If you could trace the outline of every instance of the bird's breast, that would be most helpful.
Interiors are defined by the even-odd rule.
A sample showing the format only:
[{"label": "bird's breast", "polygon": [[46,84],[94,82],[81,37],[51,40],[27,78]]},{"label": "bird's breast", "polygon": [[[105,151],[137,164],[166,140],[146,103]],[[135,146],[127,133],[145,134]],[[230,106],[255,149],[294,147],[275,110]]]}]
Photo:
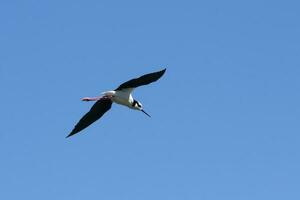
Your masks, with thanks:
[{"label": "bird's breast", "polygon": [[115,103],[130,107],[130,108],[132,107],[133,99],[130,93],[125,92],[121,91],[116,91],[114,95],[112,95],[112,99]]}]

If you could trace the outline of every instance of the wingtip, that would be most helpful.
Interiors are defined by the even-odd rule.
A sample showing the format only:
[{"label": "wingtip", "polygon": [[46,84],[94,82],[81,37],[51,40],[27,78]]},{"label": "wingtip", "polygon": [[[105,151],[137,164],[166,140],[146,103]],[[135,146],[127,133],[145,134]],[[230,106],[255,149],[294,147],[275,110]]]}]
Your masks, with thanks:
[{"label": "wingtip", "polygon": [[165,68],[161,70],[160,73],[163,75],[166,71],[167,68]]},{"label": "wingtip", "polygon": [[65,137],[65,138],[69,138],[71,136],[75,134],[76,133],[71,132],[70,134]]}]

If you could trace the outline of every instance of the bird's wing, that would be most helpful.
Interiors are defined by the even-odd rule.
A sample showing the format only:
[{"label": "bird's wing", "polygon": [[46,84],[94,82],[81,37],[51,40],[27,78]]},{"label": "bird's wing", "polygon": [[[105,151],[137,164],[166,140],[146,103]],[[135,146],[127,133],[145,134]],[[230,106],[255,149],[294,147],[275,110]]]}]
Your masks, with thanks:
[{"label": "bird's wing", "polygon": [[66,137],[69,137],[79,132],[87,127],[97,120],[102,117],[105,112],[106,112],[111,108],[112,102],[110,99],[106,98],[102,98],[96,102],[92,107],[89,112],[85,114],[75,126],[71,133]]},{"label": "bird's wing", "polygon": [[116,90],[120,90],[129,88],[133,88],[132,89],[140,86],[149,84],[156,81],[160,78],[161,78],[164,73],[165,73],[166,69],[162,70],[157,72],[151,73],[141,76],[141,77],[130,80],[120,85]]}]

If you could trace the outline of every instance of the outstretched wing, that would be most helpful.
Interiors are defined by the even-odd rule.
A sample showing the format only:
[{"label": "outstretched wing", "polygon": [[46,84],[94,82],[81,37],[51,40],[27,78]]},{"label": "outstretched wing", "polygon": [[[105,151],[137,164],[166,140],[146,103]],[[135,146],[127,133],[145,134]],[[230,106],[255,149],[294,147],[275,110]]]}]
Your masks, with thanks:
[{"label": "outstretched wing", "polygon": [[151,73],[141,76],[141,77],[130,80],[120,85],[116,90],[120,90],[128,88],[135,88],[140,86],[149,84],[156,81],[160,78],[161,78],[164,73],[165,73],[166,69],[162,70],[157,72]]},{"label": "outstretched wing", "polygon": [[112,102],[110,99],[106,98],[102,98],[96,102],[92,107],[89,112],[85,114],[75,126],[71,133],[65,138],[67,138],[79,132],[87,127],[97,120],[102,117],[105,112],[106,112],[111,108]]}]

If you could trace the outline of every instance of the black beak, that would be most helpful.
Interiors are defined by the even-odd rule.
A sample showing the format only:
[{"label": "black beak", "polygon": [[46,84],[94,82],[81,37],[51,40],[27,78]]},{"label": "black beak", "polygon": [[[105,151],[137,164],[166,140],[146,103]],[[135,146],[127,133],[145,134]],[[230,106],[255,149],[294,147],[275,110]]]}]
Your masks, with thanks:
[{"label": "black beak", "polygon": [[150,115],[143,110],[140,110],[149,117],[152,117]]}]

